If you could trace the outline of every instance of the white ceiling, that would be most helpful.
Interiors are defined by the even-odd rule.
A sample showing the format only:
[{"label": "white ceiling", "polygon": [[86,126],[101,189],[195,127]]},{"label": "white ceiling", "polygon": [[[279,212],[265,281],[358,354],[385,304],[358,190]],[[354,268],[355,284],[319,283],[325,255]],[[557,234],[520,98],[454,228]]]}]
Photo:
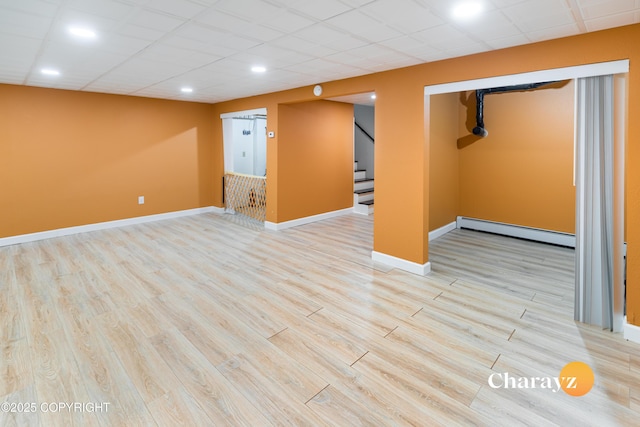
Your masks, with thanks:
[{"label": "white ceiling", "polygon": [[[450,9],[457,3],[450,0],[0,0],[0,83],[199,101],[210,103],[287,89],[480,52],[640,22],[640,0],[483,0],[484,12],[481,17],[465,23],[453,22]],[[98,32],[95,40],[76,40],[67,32],[70,25],[88,26]],[[45,76],[39,71],[46,67],[58,69],[60,76]],[[251,73],[250,67],[259,63],[269,70],[262,74]],[[186,86],[194,88],[192,93],[184,94],[179,90]]]}]

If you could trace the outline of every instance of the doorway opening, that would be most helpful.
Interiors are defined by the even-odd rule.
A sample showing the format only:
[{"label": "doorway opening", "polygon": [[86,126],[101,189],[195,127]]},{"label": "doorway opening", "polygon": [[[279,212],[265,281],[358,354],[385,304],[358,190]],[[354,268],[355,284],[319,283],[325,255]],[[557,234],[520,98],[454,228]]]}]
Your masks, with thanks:
[{"label": "doorway opening", "polygon": [[234,215],[238,215],[248,220],[258,222],[263,225],[266,219],[266,188],[267,170],[266,166],[267,110],[263,108],[223,114],[220,116],[223,123],[224,165],[225,171],[223,179],[223,201],[225,205],[225,212]]},{"label": "doorway opening", "polygon": [[375,91],[332,98],[327,100],[354,104],[354,134],[353,138],[354,160],[354,200],[353,207],[354,213],[365,215],[372,215],[374,211],[374,198],[375,158]]},{"label": "doorway opening", "polygon": [[[618,174],[614,176],[615,186],[615,195],[609,207],[613,212],[614,221],[613,246],[613,282],[611,292],[611,308],[613,315],[612,330],[621,331],[624,323],[624,192],[623,184],[624,158],[624,131],[625,127],[624,112],[626,107],[625,76],[629,68],[629,62],[625,60],[527,73],[445,84],[425,87],[425,110],[426,138],[430,138],[431,123],[430,108],[432,95],[445,94],[454,94],[481,89],[555,81],[571,80],[575,82],[583,78],[612,75],[623,84],[618,84],[616,89],[615,111],[610,118],[615,124],[615,154],[609,159],[610,165]],[[497,233],[510,227],[511,224],[502,224],[485,220],[481,227],[490,227]],[[578,277],[583,275],[582,266],[576,262],[576,302],[581,297]],[[580,234],[586,232],[582,229],[577,229],[576,234],[578,242],[587,240]],[[576,217],[580,216],[582,207],[577,204],[575,208]],[[586,165],[574,163],[574,168],[583,169]],[[593,303],[602,304],[597,294]],[[457,222],[460,229],[460,223],[467,219],[459,217]],[[518,236],[509,231],[501,234]],[[585,161],[581,158],[574,157],[575,161]],[[485,170],[486,173],[493,173],[493,170]],[[541,125],[534,121],[531,125]],[[529,227],[514,227],[525,229]],[[501,155],[498,151],[494,155]]]}]

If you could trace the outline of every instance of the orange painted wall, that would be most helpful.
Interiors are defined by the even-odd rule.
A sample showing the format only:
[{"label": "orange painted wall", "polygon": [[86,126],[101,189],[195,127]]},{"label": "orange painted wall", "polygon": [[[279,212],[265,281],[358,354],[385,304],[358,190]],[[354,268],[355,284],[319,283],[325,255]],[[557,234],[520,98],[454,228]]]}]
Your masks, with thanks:
[{"label": "orange painted wall", "polygon": [[429,232],[455,221],[459,213],[460,200],[459,195],[460,189],[459,176],[460,172],[459,165],[459,152],[457,144],[458,136],[459,108],[459,93],[431,95],[429,108],[430,120],[429,156],[430,161],[429,212]]},{"label": "orange painted wall", "polygon": [[[212,141],[211,105],[7,85],[0,85],[0,201],[0,237],[4,237],[93,223],[208,206],[212,205]],[[145,205],[137,205],[139,195],[145,195]]]},{"label": "orange painted wall", "polygon": [[[374,250],[420,264],[428,262],[429,196],[430,179],[429,150],[425,143],[426,129],[424,117],[424,86],[563,67],[624,59],[629,59],[631,64],[629,75],[629,117],[627,165],[640,163],[640,122],[632,118],[640,116],[640,69],[632,64],[640,61],[640,44],[632,42],[640,39],[640,24],[526,45],[348,79],[322,83],[324,98],[371,91],[376,91],[376,210],[374,222]],[[640,224],[631,219],[640,217],[640,168],[627,167],[627,205],[628,279],[627,283],[628,321],[640,326]],[[215,114],[261,107],[269,108],[269,121],[278,119],[270,114],[280,104],[313,100],[312,85],[293,90],[226,102],[214,105]],[[274,197],[279,181],[297,178],[280,174],[268,183],[268,197]],[[277,219],[277,210],[282,208],[268,201],[268,218]],[[221,146],[222,132],[214,131],[214,148]],[[267,162],[269,168],[277,167],[277,155]],[[278,150],[277,136],[268,150]],[[277,123],[268,123],[268,127],[277,130]]]},{"label": "orange painted wall", "polygon": [[485,139],[472,135],[476,113],[475,92],[462,93],[460,107],[460,215],[468,217],[570,233],[575,233],[575,188],[573,183],[574,117],[574,82],[564,82],[535,90],[485,95],[484,110],[484,122],[489,134]]},{"label": "orange painted wall", "polygon": [[353,105],[327,101],[314,101],[294,104],[280,105],[278,119],[280,129],[277,172],[279,179],[277,203],[278,207],[278,222],[287,221],[353,207]]}]

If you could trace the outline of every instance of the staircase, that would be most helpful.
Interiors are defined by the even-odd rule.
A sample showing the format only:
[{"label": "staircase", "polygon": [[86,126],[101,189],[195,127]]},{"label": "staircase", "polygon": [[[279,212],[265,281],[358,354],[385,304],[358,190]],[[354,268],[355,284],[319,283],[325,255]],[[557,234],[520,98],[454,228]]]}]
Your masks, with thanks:
[{"label": "staircase", "polygon": [[372,214],[374,207],[374,180],[366,178],[366,170],[362,170],[358,169],[358,163],[357,160],[354,164],[354,212],[359,214],[368,215]]}]

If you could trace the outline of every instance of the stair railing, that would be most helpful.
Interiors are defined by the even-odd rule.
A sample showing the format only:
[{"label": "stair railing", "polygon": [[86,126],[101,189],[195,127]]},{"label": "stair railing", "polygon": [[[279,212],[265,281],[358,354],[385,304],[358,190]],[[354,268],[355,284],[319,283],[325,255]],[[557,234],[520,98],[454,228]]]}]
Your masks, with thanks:
[{"label": "stair railing", "polygon": [[371,142],[375,144],[375,140],[361,125],[354,121],[354,123],[357,129],[361,131]]}]

